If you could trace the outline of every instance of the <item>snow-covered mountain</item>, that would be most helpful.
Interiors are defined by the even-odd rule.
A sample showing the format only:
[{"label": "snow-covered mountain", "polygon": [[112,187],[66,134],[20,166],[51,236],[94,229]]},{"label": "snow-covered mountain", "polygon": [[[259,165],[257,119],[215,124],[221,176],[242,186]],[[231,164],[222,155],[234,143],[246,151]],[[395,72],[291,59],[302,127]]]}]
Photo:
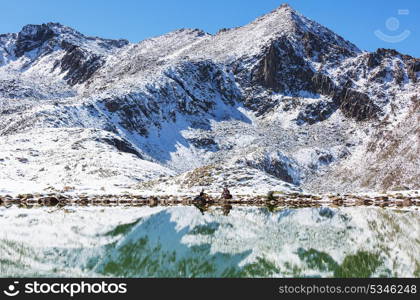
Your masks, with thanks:
[{"label": "snow-covered mountain", "polygon": [[203,189],[218,192],[223,185],[228,185],[237,193],[264,193],[268,190],[346,191],[381,190],[402,188],[419,189],[420,168],[419,151],[420,59],[401,54],[394,50],[380,49],[372,53],[362,51],[330,30],[300,14],[287,5],[282,6],[242,27],[221,30],[214,36],[197,29],[182,29],[135,44],[122,40],[111,40],[86,36],[68,27],[55,23],[25,26],[18,34],[0,34],[0,192],[70,187],[106,190],[129,188],[145,192],[188,193]]}]

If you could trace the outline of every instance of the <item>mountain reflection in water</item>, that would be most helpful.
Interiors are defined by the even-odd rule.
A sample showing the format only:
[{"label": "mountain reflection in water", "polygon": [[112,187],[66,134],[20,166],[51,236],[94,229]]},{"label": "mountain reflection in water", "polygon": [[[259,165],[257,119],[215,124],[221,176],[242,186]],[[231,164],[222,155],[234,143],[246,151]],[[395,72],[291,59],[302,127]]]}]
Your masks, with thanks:
[{"label": "mountain reflection in water", "polygon": [[91,207],[58,209],[46,208],[20,209],[16,207],[0,208],[0,273],[2,277],[37,276],[93,277],[102,276],[143,277],[393,277],[420,277],[420,215],[418,211],[402,211],[371,207],[311,208],[291,208],[222,207],[199,208],[192,206],[177,206],[173,207]]}]

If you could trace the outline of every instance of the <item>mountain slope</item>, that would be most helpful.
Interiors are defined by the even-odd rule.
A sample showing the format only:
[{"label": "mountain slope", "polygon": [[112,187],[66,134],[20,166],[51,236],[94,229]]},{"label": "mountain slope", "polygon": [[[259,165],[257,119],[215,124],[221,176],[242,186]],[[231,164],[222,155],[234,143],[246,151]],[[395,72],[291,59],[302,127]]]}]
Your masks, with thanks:
[{"label": "mountain slope", "polygon": [[[87,37],[68,27],[59,24],[27,25],[17,34],[0,35],[0,163],[3,169],[0,180],[6,186],[16,182],[26,182],[35,187],[73,185],[93,188],[131,186],[139,183],[150,191],[157,190],[170,192],[205,189],[219,190],[225,183],[239,191],[266,193],[268,189],[323,191],[356,191],[400,188],[419,189],[419,166],[418,117],[420,60],[391,50],[379,49],[373,53],[364,52],[323,26],[303,16],[286,4],[242,27],[221,30],[213,36],[197,29],[182,29],[135,44],[126,41]],[[49,144],[50,139],[60,141],[32,161],[30,153]],[[24,167],[10,158],[20,151],[26,154]],[[191,180],[198,175],[210,176],[209,180]],[[74,148],[83,139],[90,147]],[[89,155],[95,156],[95,161],[84,162]],[[75,173],[64,168],[74,164]],[[35,170],[46,169],[49,176]],[[77,168],[86,164],[92,168]],[[406,172],[398,172],[402,165]]]}]

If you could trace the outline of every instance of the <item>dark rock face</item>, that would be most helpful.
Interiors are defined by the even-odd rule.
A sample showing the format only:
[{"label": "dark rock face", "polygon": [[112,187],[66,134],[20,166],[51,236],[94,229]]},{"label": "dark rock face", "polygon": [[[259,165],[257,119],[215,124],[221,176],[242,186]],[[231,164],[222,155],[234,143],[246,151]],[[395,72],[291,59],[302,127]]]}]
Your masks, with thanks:
[{"label": "dark rock face", "polygon": [[217,143],[212,138],[208,138],[202,137],[204,138],[191,138],[187,140],[196,147],[201,149],[205,149],[211,151],[216,151],[220,150],[220,149]]},{"label": "dark rock face", "polygon": [[[420,72],[420,59],[412,57],[408,55],[404,55],[392,49],[385,49],[381,48],[376,51],[367,54],[367,65],[370,70],[377,68],[377,72],[373,75],[372,79],[378,81],[376,82],[381,82],[389,72],[397,84],[401,84],[405,78],[405,74],[407,74],[408,79],[415,83],[417,82],[418,78],[417,72]],[[395,68],[390,69],[387,65],[386,60],[396,58],[401,58],[402,64]]]},{"label": "dark rock face", "polygon": [[276,107],[279,102],[277,101],[272,101],[272,100],[265,97],[253,96],[249,96],[251,97],[246,98],[244,102],[245,107],[246,107],[256,112],[256,116],[258,117],[263,115],[268,112],[273,110]]},{"label": "dark rock face", "polygon": [[[281,44],[273,43],[263,58],[255,74],[255,80],[264,87],[272,89],[277,92],[287,92],[294,94],[303,90],[330,97],[334,100],[330,102],[319,102],[307,105],[297,118],[298,123],[303,123],[312,124],[327,119],[338,107],[348,118],[354,118],[359,121],[375,118],[380,110],[367,95],[349,88],[345,85],[338,88],[331,79],[326,75],[321,73],[315,73],[309,68],[301,57],[297,56],[292,47],[287,43],[289,42],[285,41]],[[262,114],[276,105],[276,103],[265,103],[263,100],[259,105],[258,111]],[[379,54],[370,56],[370,65],[376,65]],[[321,46],[315,42],[308,48],[314,51],[319,51]],[[345,52],[344,55],[351,55],[351,52]]]},{"label": "dark rock face", "polygon": [[[95,53],[78,45],[73,44],[65,40],[60,43],[61,48],[65,50],[66,52],[62,59],[54,64],[54,69],[58,67],[60,68],[62,72],[67,72],[67,73],[64,79],[71,85],[80,84],[86,82],[98,69],[102,67],[105,62],[105,58],[100,54]],[[104,40],[99,41],[100,46],[108,50],[114,48],[120,48],[128,44],[128,41],[124,40]],[[85,39],[91,39],[90,37]]]},{"label": "dark rock face", "polygon": [[[265,88],[269,88],[275,92],[279,92],[289,94],[293,96],[298,96],[299,92],[304,91],[331,97],[333,101],[307,105],[298,117],[298,122],[312,124],[326,119],[339,107],[347,117],[359,120],[364,120],[375,117],[378,110],[367,95],[349,89],[345,86],[336,86],[332,80],[326,74],[315,72],[311,68],[301,55],[298,55],[292,44],[284,37],[272,43],[265,53],[252,76],[253,82]],[[302,33],[302,45],[305,56],[314,61],[321,62],[338,61],[344,57],[356,56],[356,52],[341,47],[331,41],[331,43],[326,43],[318,36],[310,32]],[[253,97],[244,103],[250,108],[256,108],[258,115],[262,115],[277,105],[277,103],[266,101],[257,97]]]},{"label": "dark rock face", "polygon": [[414,59],[414,58],[410,60],[408,64],[408,76],[412,81],[416,83],[418,81],[418,77],[417,72],[420,72],[420,59]]},{"label": "dark rock face", "polygon": [[315,73],[312,78],[311,80],[312,86],[312,90],[314,93],[318,93],[322,95],[329,96],[333,96],[336,92],[337,88],[333,82],[328,76],[321,73]]},{"label": "dark rock face", "polygon": [[321,164],[326,165],[330,164],[334,159],[332,155],[328,153],[324,154],[321,153],[320,155],[319,151],[317,154],[319,155],[318,159]]},{"label": "dark rock face", "polygon": [[118,101],[113,101],[113,99],[104,99],[104,104],[108,111],[112,113],[118,111],[120,108],[120,103],[119,105]]},{"label": "dark rock face", "polygon": [[115,147],[120,151],[122,152],[134,154],[135,155],[141,159],[143,159],[143,156],[129,143],[127,141],[114,138],[101,138],[100,141]]},{"label": "dark rock face", "polygon": [[[55,62],[53,70],[59,67],[62,72],[67,72],[65,79],[71,85],[79,84],[84,82],[90,78],[103,64],[105,60],[102,54],[96,52],[84,46],[87,40],[93,40],[101,48],[105,50],[110,50],[114,48],[121,48],[129,43],[125,40],[114,40],[86,37],[74,30],[56,23],[49,23],[40,25],[26,25],[17,35],[14,53],[18,57],[22,56],[29,51],[37,49],[36,57],[48,54],[58,47],[60,47],[65,50],[65,54],[61,60]],[[65,32],[65,34],[72,37],[71,39],[61,36],[59,32]]]},{"label": "dark rock face", "polygon": [[101,56],[91,53],[77,46],[68,43],[63,40],[62,45],[66,52],[61,61],[57,62],[54,67],[60,66],[62,72],[67,72],[65,79],[71,85],[82,83],[89,79],[104,63],[105,61]]},{"label": "dark rock face", "polygon": [[277,78],[278,66],[281,62],[279,57],[277,53],[277,49],[273,43],[268,50],[267,54],[263,59],[256,73],[255,77],[256,81],[260,83],[261,85],[275,90],[279,88],[279,84],[277,82]]},{"label": "dark rock face", "polygon": [[20,99],[29,97],[36,98],[42,98],[43,95],[38,91],[37,91],[31,87],[26,86],[22,86],[20,82],[17,80],[14,79],[10,80],[0,80],[0,97],[11,98]]},{"label": "dark rock face", "polygon": [[[166,70],[162,81],[159,85],[146,87],[146,91],[126,95],[120,98],[108,98],[101,101],[108,111],[118,115],[122,125],[129,130],[148,137],[150,126],[160,129],[163,123],[177,122],[177,115],[182,114],[191,121],[193,127],[200,128],[207,128],[211,118],[216,119],[225,117],[222,111],[219,116],[214,110],[215,106],[221,101],[226,105],[232,105],[241,100],[241,93],[226,70],[214,63],[207,61],[181,63],[176,68]],[[210,148],[214,149],[215,145]]]},{"label": "dark rock face", "polygon": [[[335,63],[339,61],[344,57],[348,57],[355,56],[355,52],[348,48],[342,47],[337,44],[335,40],[331,40],[329,35],[323,37],[328,39],[324,41],[321,37],[314,33],[309,31],[305,32],[301,34],[302,43],[304,51],[306,57],[314,61],[324,63],[331,62]],[[344,40],[341,41],[344,42]]]},{"label": "dark rock face", "polygon": [[262,158],[258,159],[246,159],[245,163],[247,166],[261,170],[286,182],[294,184],[300,184],[297,180],[290,172],[295,169],[295,168],[291,160],[286,157],[282,155],[276,156],[272,156],[266,155]]},{"label": "dark rock face", "polygon": [[367,56],[367,65],[369,68],[373,68],[377,67],[381,65],[385,58],[399,55],[401,54],[396,51],[397,50],[380,48],[375,51],[376,52],[368,53]]},{"label": "dark rock face", "polygon": [[49,40],[55,36],[54,32],[46,23],[41,25],[28,25],[24,26],[21,32],[20,31],[17,37],[15,53],[17,57],[21,56],[26,52],[30,51],[39,47],[45,42]]},{"label": "dark rock face", "polygon": [[329,103],[325,102],[314,105],[308,105],[301,114],[301,119],[309,124],[313,124],[314,121],[321,121],[327,118],[339,107],[345,116],[350,118],[354,118],[359,121],[376,118],[378,113],[380,110],[369,97],[370,96],[352,89],[346,86],[351,86],[351,81],[349,81],[341,87],[337,87],[327,75],[316,73],[312,78],[313,92],[323,95],[331,97],[334,101]]},{"label": "dark rock face", "polygon": [[368,53],[367,66],[370,68],[374,68],[380,65],[381,58],[380,57],[376,52],[372,52],[374,53]]},{"label": "dark rock face", "polygon": [[322,60],[322,58],[317,54],[322,52],[323,44],[324,44],[316,35],[311,32],[305,32],[303,35],[302,40],[304,47],[306,56],[315,58],[317,60]]},{"label": "dark rock face", "polygon": [[143,136],[148,136],[148,127],[152,125],[159,125],[149,121],[151,113],[156,112],[156,108],[149,104],[147,100],[148,99],[147,95],[139,94],[137,95],[128,95],[121,98],[103,99],[102,103],[105,107],[110,113],[114,113],[119,116],[120,124],[130,131],[138,133]]},{"label": "dark rock face", "polygon": [[[240,101],[242,97],[241,93],[236,87],[235,83],[224,68],[224,67],[208,60],[203,61],[185,62],[180,64],[175,70],[169,70],[164,74],[176,83],[180,87],[187,97],[180,98],[177,105],[180,112],[191,115],[204,112],[208,112],[214,108],[214,98],[220,97],[223,102],[229,105],[233,105],[236,101]],[[166,90],[171,87],[165,87]],[[192,83],[200,83],[198,84],[190,84]]]},{"label": "dark rock face", "polygon": [[332,101],[320,101],[318,102],[309,104],[305,106],[303,110],[299,113],[296,121],[298,125],[305,124],[305,123],[311,125],[323,121],[327,119],[338,109],[338,105]]},{"label": "dark rock face", "polygon": [[376,118],[380,110],[366,94],[357,91],[349,88],[343,88],[340,93],[336,94],[333,98],[340,104],[340,109],[346,117],[354,118],[358,121],[362,121]]},{"label": "dark rock face", "polygon": [[291,177],[287,170],[287,166],[282,162],[277,161],[268,165],[259,165],[253,166],[252,164],[248,164],[248,166],[255,167],[259,169],[263,170],[269,174],[274,176],[284,181],[289,183],[296,184],[294,181],[293,177]]},{"label": "dark rock face", "polygon": [[313,72],[301,56],[297,55],[291,43],[285,38],[280,38],[279,40],[272,43],[266,51],[266,53],[253,73],[253,81],[261,86],[272,89],[276,92],[283,92],[297,95],[296,94],[300,91],[305,90],[310,90],[310,84]]},{"label": "dark rock face", "polygon": [[[99,45],[105,49],[107,49],[109,50],[113,48],[121,48],[129,44],[129,41],[124,39],[113,40],[111,39],[101,39],[101,42],[99,42]],[[87,40],[91,40],[96,39],[91,37],[86,37]]]}]

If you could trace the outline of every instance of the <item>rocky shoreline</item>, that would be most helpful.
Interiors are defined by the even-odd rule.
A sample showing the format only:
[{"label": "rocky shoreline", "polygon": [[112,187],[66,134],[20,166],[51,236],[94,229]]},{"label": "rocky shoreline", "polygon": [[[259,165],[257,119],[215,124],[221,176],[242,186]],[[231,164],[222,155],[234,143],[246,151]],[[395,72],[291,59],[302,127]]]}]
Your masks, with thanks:
[{"label": "rocky shoreline", "polygon": [[416,210],[420,205],[420,196],[416,190],[415,195],[402,193],[370,195],[342,194],[313,195],[302,193],[280,193],[270,192],[266,195],[256,196],[235,196],[223,194],[219,196],[209,195],[202,192],[199,196],[189,195],[169,195],[149,196],[126,194],[119,195],[105,194],[101,195],[69,194],[47,193],[49,194],[22,194],[14,196],[8,195],[0,196],[0,206],[8,207],[14,205],[24,208],[41,207],[92,206],[151,206],[194,205],[201,209],[205,210],[211,206],[218,206],[227,207],[233,205],[242,205],[263,206],[271,208],[280,207],[305,207],[330,206],[366,206],[389,207],[414,207]]}]

